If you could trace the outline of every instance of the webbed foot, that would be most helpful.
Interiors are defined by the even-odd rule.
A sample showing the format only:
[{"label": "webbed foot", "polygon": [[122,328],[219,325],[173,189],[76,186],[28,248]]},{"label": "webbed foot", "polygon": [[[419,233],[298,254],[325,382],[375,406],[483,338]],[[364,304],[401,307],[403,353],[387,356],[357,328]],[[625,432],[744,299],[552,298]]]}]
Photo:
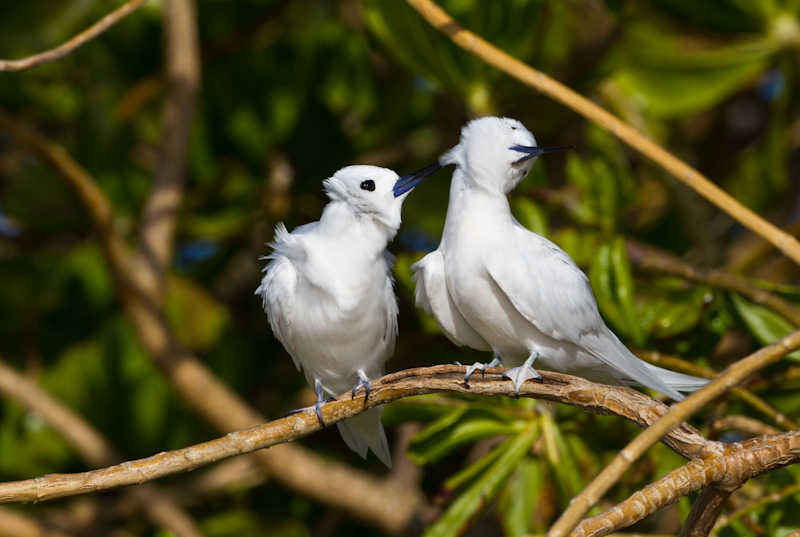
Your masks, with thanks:
[{"label": "webbed foot", "polygon": [[533,362],[538,358],[538,352],[534,351],[528,359],[521,366],[510,369],[503,373],[503,378],[506,379],[513,380],[515,389],[515,396],[519,398],[519,389],[524,382],[531,379],[538,379],[541,383],[542,377],[532,366]]}]

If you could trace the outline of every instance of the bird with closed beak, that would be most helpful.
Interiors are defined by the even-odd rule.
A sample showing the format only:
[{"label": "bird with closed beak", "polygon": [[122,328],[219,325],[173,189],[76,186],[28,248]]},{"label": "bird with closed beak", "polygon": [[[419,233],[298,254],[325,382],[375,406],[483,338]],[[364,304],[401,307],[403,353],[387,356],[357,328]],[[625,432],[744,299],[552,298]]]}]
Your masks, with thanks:
[{"label": "bird with closed beak", "polygon": [[[391,272],[394,257],[385,249],[400,227],[403,201],[411,190],[441,167],[437,164],[400,178],[393,170],[371,166],[349,166],[338,171],[323,184],[330,201],[324,209],[319,221],[300,226],[290,233],[282,223],[277,226],[262,281],[255,293],[261,297],[273,331],[317,394],[316,411],[319,421],[324,425],[320,408],[326,396],[336,396],[352,388],[352,396],[363,386],[366,401],[370,391],[370,381],[383,375],[385,362],[393,353],[397,331],[397,307]],[[382,462],[391,468],[391,457],[386,435],[381,423],[382,407],[376,407],[336,424],[345,443],[365,459],[370,448]]]},{"label": "bird with closed beak", "polygon": [[[583,377],[600,383],[646,387],[676,400],[682,400],[681,391],[694,391],[709,381],[663,369],[643,362],[631,353],[604,323],[586,276],[563,250],[547,239],[525,228],[512,216],[507,196],[530,171],[537,157],[566,147],[538,147],[534,136],[518,121],[509,118],[483,117],[470,122],[462,130],[459,143],[440,158],[440,165],[456,165],[452,179],[443,235],[439,247],[413,266],[417,305],[433,316],[447,337],[456,344],[493,352],[495,356],[490,365],[504,364],[515,366],[503,375],[513,380],[516,394],[527,379],[542,379],[533,366]],[[477,368],[486,369],[486,364],[477,363],[467,369],[465,383]]]}]

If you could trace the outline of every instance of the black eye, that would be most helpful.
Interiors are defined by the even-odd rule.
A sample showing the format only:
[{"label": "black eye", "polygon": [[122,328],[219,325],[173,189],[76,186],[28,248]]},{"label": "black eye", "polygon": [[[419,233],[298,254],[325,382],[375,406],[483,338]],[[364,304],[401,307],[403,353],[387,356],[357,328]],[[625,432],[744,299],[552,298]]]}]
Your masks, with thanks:
[{"label": "black eye", "polygon": [[360,185],[361,190],[374,191],[375,189],[375,184],[373,180],[364,180]]},{"label": "black eye", "polygon": [[513,130],[517,130],[517,127],[513,126],[511,126],[512,131]]}]

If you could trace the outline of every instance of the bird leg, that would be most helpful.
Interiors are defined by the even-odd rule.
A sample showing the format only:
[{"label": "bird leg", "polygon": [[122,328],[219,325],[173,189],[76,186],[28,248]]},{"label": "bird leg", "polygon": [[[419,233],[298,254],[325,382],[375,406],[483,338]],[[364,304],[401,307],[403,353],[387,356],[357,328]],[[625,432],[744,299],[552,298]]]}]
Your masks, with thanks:
[{"label": "bird leg", "polygon": [[503,373],[503,378],[513,380],[515,389],[515,396],[519,398],[519,390],[521,386],[526,380],[533,379],[538,379],[541,383],[542,377],[532,366],[533,362],[538,358],[539,354],[537,351],[533,351],[528,359],[521,366],[510,369]]},{"label": "bird leg", "polygon": [[[332,401],[334,398],[324,398],[323,393],[322,384],[319,379],[315,379],[315,389],[317,396],[317,400],[314,405],[315,412],[322,427],[326,427],[321,414],[321,404]],[[293,415],[303,411],[311,407],[305,407],[298,409],[293,409],[286,412],[285,417]]]},{"label": "bird leg", "polygon": [[[465,375],[464,380],[465,387],[469,389],[469,379],[474,372],[480,368],[482,375],[485,375],[485,371],[487,367],[495,367],[500,364],[501,359],[496,352],[493,359],[490,363],[486,363],[476,362],[471,366],[468,367]],[[461,364],[457,362],[457,365],[461,365]]]},{"label": "bird leg", "polygon": [[368,398],[370,393],[370,386],[371,382],[367,379],[365,374],[363,370],[357,370],[357,383],[352,390],[352,394],[351,399],[355,399],[354,398],[358,390],[363,385],[365,389],[365,394],[364,403],[366,404]]}]

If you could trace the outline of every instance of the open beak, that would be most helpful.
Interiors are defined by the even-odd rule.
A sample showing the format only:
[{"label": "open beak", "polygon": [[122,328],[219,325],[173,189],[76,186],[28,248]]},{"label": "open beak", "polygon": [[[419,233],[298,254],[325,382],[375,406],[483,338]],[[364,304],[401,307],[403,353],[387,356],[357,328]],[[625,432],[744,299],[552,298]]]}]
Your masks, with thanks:
[{"label": "open beak", "polygon": [[509,149],[526,154],[524,156],[514,162],[515,165],[526,161],[534,157],[544,154],[557,151],[574,148],[575,146],[542,147],[541,147],[516,145],[509,148]]},{"label": "open beak", "polygon": [[439,163],[435,163],[412,173],[398,178],[393,188],[394,197],[398,197],[410,191],[417,186],[442,167]]}]

